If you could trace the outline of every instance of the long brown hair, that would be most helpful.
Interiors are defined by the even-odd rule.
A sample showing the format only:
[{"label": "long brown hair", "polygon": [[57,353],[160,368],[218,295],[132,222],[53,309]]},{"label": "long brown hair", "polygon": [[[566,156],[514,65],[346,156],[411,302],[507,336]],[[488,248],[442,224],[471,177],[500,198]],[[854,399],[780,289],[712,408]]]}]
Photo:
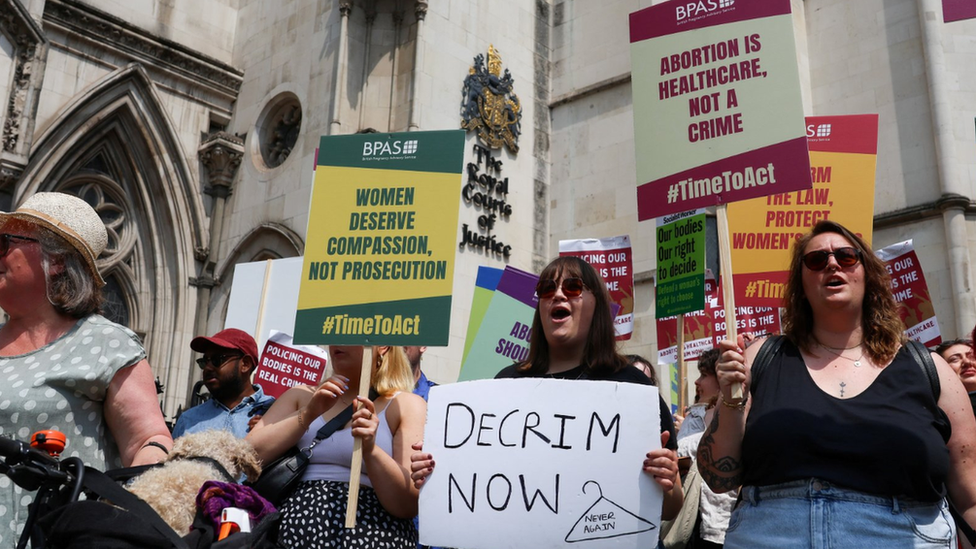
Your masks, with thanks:
[{"label": "long brown hair", "polygon": [[[610,298],[604,282],[593,267],[578,257],[564,256],[554,260],[545,267],[540,275],[541,280],[557,280],[561,277],[580,277],[595,297],[595,305],[592,320],[583,354],[583,363],[592,377],[601,377],[615,372],[627,366],[627,360],[617,352]],[[550,358],[549,345],[544,333],[539,309],[537,304],[530,333],[530,346],[527,362],[518,367],[521,371],[536,375],[543,375],[548,371]]]},{"label": "long brown hair", "polygon": [[786,285],[784,299],[783,333],[801,349],[809,353],[816,343],[813,333],[814,321],[812,309],[804,292],[802,277],[802,258],[805,248],[815,236],[826,233],[835,233],[847,239],[860,253],[865,276],[865,288],[862,306],[862,328],[865,353],[877,364],[887,364],[892,359],[906,339],[895,301],[890,290],[890,276],[883,262],[877,258],[865,241],[845,227],[831,220],[823,220],[816,224],[810,232],[797,240],[793,246],[788,280]]}]

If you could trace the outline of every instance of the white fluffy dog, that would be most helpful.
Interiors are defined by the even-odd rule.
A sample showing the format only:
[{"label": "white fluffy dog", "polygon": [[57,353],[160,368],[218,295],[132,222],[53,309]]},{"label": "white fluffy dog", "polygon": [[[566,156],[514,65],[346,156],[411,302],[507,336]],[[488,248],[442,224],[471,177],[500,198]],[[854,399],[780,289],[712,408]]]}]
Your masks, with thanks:
[{"label": "white fluffy dog", "polygon": [[195,455],[214,459],[236,480],[243,474],[250,480],[256,479],[261,473],[260,462],[252,446],[228,431],[209,430],[203,432],[186,435],[178,438],[163,465],[149,470],[133,480],[128,489],[146,502],[181,536],[188,534],[196,513],[196,497],[203,484],[209,480],[228,481],[224,474],[209,462],[186,459]]}]

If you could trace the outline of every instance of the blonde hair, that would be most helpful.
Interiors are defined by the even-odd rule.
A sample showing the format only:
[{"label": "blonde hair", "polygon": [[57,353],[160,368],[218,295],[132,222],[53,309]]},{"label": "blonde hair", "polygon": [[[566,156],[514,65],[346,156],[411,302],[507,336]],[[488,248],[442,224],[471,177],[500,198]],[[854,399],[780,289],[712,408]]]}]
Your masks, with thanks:
[{"label": "blonde hair", "polygon": [[399,391],[404,392],[412,392],[415,385],[413,371],[408,359],[401,346],[389,346],[385,354],[379,353],[380,347],[372,347],[373,365],[372,386],[380,395],[388,397]]}]

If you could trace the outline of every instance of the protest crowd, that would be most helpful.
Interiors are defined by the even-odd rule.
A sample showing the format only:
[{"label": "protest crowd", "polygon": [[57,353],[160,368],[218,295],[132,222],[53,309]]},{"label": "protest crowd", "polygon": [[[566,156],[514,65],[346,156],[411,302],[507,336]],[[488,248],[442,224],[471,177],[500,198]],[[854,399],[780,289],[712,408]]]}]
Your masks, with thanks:
[{"label": "protest crowd", "polygon": [[[575,549],[976,549],[976,325],[976,302],[961,308],[951,334],[943,334],[918,256],[912,239],[873,249],[875,178],[881,114],[813,116],[799,69],[811,56],[795,49],[796,0],[661,1],[629,14],[630,69],[551,98],[551,84],[573,70],[534,51],[535,94],[523,123],[534,117],[534,212],[520,206],[516,162],[524,115],[496,46],[476,55],[463,84],[460,129],[420,131],[418,95],[437,97],[445,86],[415,77],[431,66],[447,65],[438,20],[468,2],[433,3],[434,40],[422,41],[429,2],[373,1],[339,3],[314,25],[338,32],[310,55],[336,62],[334,111],[305,118],[330,128],[317,142],[299,142],[302,115],[295,89],[320,91],[318,81],[269,85],[289,98],[261,108],[261,138],[232,133],[241,111],[160,109],[157,96],[184,96],[212,108],[261,78],[203,54],[76,0],[0,0],[0,67],[12,76],[0,155],[0,251],[0,549],[414,549],[524,547]],[[38,67],[69,81],[62,49],[114,75],[119,96],[90,102],[66,99],[65,120],[117,103],[168,128],[141,159],[178,163],[174,151],[194,149],[213,176],[188,219],[210,237],[189,244],[189,258],[167,257],[168,237],[147,265],[112,256],[121,246],[141,246],[89,180],[112,164],[97,146],[84,153],[74,180],[29,157],[20,127],[33,131]],[[648,230],[635,247],[628,236],[558,240],[592,228],[556,207],[595,201],[593,194],[565,197],[549,191],[550,141],[572,141],[549,126],[574,126],[551,111],[621,85],[633,118],[636,188],[607,194]],[[243,225],[224,211],[245,148],[270,162],[247,168],[269,189],[291,151],[305,148],[312,181],[307,207],[296,194],[280,202],[308,233],[245,234],[251,264],[220,225]],[[885,218],[888,228],[945,213],[951,287],[972,297],[965,226],[974,209],[962,186],[946,187],[932,202]],[[582,2],[536,2],[534,19],[513,15],[510,35],[533,29],[536,50],[554,49]],[[163,287],[121,289],[115,271],[163,270],[196,260],[195,297],[177,299]],[[926,69],[945,70],[944,50],[933,50],[931,0],[918,1],[919,25],[899,32],[924,35],[924,69],[905,62],[914,81]],[[79,25],[120,43],[118,59],[101,60],[70,33]],[[389,88],[386,131],[368,126],[376,116],[357,104],[358,130],[345,133],[350,102],[374,107]],[[207,119],[215,137],[197,149],[179,142],[196,128],[169,128],[173,120]],[[608,127],[587,126],[575,142],[606,140],[619,121],[591,104],[587,116]],[[474,281],[465,334],[454,319],[459,280]],[[132,294],[155,305],[154,316],[134,323],[120,297]],[[966,87],[942,73],[952,93],[932,84],[931,110],[944,117],[948,97]],[[192,329],[159,329],[173,310],[199,308]],[[637,278],[655,296],[652,305],[636,300],[634,247],[645,270]],[[530,230],[531,251],[519,250],[522,216],[547,218]],[[69,131],[43,121],[40,143],[68,139]],[[148,359],[171,370],[169,403]],[[457,33],[474,42],[477,18],[465,12]],[[162,70],[146,71],[128,57],[160,57]],[[378,14],[389,7],[393,27],[371,34]],[[287,13],[290,3],[227,3]],[[976,45],[957,32],[947,58]],[[571,230],[549,230],[553,211],[570,219]],[[195,186],[183,166],[161,176]],[[592,176],[612,180],[620,175],[593,161]],[[291,74],[282,52],[263,63]],[[962,178],[942,156],[933,170]],[[361,62],[362,83],[347,75],[353,59]],[[287,255],[271,249],[285,241],[302,244]],[[44,38],[51,28],[68,36],[67,45]],[[964,12],[961,1],[943,0],[950,14]],[[931,147],[952,160],[946,137]],[[457,204],[479,217],[460,224]],[[888,2],[875,18],[899,18]],[[949,124],[933,115],[932,128],[949,133]],[[347,30],[364,19],[365,39]],[[13,188],[21,172],[39,179]],[[365,91],[373,70],[385,79]],[[413,58],[396,54],[408,38]],[[178,83],[157,86],[158,72]],[[813,33],[799,42],[830,42]],[[99,87],[78,77],[77,89]]]},{"label": "protest crowd", "polygon": [[[820,537],[833,546],[886,547],[944,547],[957,536],[955,523],[976,522],[976,432],[971,400],[976,394],[976,365],[971,338],[947,341],[932,351],[905,339],[883,264],[862,239],[834,221],[821,221],[792,248],[781,336],[724,340],[698,356],[694,404],[684,414],[678,431],[666,401],[659,395],[660,440],[647,442],[643,462],[633,464],[660,489],[661,547],[815,547]],[[434,453],[424,451],[425,400],[434,385],[419,370],[424,347],[383,346],[370,349],[368,377],[363,377],[365,347],[330,345],[330,374],[314,385],[295,385],[273,400],[251,378],[258,359],[254,338],[234,328],[191,341],[212,399],[182,414],[171,437],[156,407],[139,408],[155,391],[141,367],[146,357],[133,334],[99,316],[99,274],[90,261],[104,241],[89,205],[65,194],[38,193],[16,212],[2,215],[2,260],[7,273],[0,291],[0,304],[11,318],[0,330],[0,352],[29,364],[46,359],[49,380],[84,380],[83,391],[104,394],[104,401],[79,428],[95,453],[82,458],[97,468],[107,469],[116,454],[123,466],[178,462],[196,439],[218,445],[217,431],[242,441],[246,456],[269,471],[295,447],[313,449],[291,485],[269,492],[239,454],[224,468],[218,458],[203,457],[220,472],[200,493],[218,490],[231,505],[244,507],[258,521],[275,522],[274,541],[282,547],[418,547],[418,493],[437,471]],[[655,372],[644,358],[619,354],[609,293],[597,270],[578,256],[553,259],[538,276],[527,358],[497,371],[496,379],[547,379],[653,385]],[[97,377],[62,371],[56,357],[77,354],[77,345],[119,348],[118,362],[97,367]],[[29,515],[19,487],[7,493],[4,539],[13,539]],[[63,407],[54,401],[49,409],[32,409],[30,392],[21,399],[21,420],[28,430],[42,430]],[[362,444],[355,528],[345,526],[355,442]],[[166,494],[176,477],[153,478],[155,490]],[[368,396],[360,396],[360,379],[370,380]],[[169,504],[193,506],[174,495]]]}]

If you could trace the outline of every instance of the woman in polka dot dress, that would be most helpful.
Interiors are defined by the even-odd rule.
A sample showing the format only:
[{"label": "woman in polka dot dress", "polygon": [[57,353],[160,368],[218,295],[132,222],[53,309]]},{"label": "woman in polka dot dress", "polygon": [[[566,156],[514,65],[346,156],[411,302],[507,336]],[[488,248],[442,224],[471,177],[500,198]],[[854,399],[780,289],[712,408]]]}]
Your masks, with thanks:
[{"label": "woman in polka dot dress", "polygon": [[[153,376],[140,340],[133,332],[98,315],[102,302],[103,281],[94,261],[107,245],[107,232],[98,214],[82,199],[62,193],[35,193],[16,212],[0,213],[0,306],[9,318],[0,328],[0,435],[25,440],[35,431],[49,429],[64,432],[68,442],[63,456],[75,456],[94,468],[102,469],[161,462],[172,443],[157,401]],[[14,547],[25,522],[32,494],[17,487],[6,477],[0,475],[0,547]]]},{"label": "woman in polka dot dress", "polygon": [[[381,548],[416,549],[417,535],[412,519],[417,513],[418,492],[409,477],[409,457],[411,444],[422,440],[426,409],[423,399],[411,393],[414,385],[413,373],[401,346],[374,348],[372,387],[380,396],[374,401],[357,396],[364,348],[356,346],[329,346],[334,375],[317,387],[299,386],[285,391],[247,436],[265,463],[272,461],[296,444],[304,448],[310,444],[321,427],[355,401],[362,404],[349,423],[316,446],[299,487],[282,505],[281,540],[288,547],[331,548]],[[344,528],[354,438],[362,440],[363,464],[355,529]]]}]

